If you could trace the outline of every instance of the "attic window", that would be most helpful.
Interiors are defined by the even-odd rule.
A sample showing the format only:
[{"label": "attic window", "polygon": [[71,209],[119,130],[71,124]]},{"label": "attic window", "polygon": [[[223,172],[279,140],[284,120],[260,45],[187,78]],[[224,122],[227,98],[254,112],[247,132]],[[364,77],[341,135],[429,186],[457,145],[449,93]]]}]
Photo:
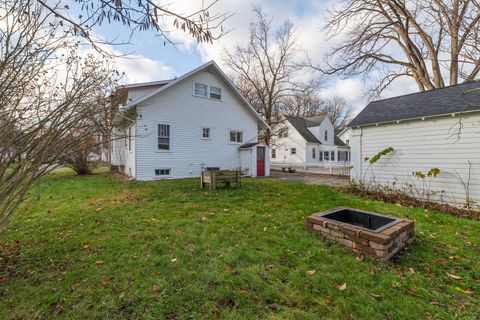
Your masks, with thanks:
[{"label": "attic window", "polygon": [[210,98],[212,99],[221,100],[221,89],[216,87],[210,86]]},{"label": "attic window", "polygon": [[208,89],[207,85],[202,84],[198,83],[195,83],[195,88],[194,92],[195,96],[203,97],[207,97],[207,89]]},{"label": "attic window", "polygon": [[325,141],[328,141],[328,131],[326,130],[324,134]]}]

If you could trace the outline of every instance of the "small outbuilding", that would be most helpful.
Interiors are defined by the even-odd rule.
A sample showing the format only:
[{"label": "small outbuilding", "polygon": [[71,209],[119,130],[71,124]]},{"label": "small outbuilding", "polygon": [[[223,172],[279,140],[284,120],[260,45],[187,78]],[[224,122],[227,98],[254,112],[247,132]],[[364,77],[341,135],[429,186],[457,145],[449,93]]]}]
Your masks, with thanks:
[{"label": "small outbuilding", "polygon": [[[351,148],[351,179],[369,184],[374,184],[404,189],[417,197],[427,197],[431,200],[447,203],[458,206],[477,206],[480,202],[480,85],[475,82],[463,84],[371,102],[365,107],[349,125],[352,131],[348,140]],[[376,155],[387,148],[392,148],[372,164],[370,160]],[[438,169],[440,174],[431,174]]]}]

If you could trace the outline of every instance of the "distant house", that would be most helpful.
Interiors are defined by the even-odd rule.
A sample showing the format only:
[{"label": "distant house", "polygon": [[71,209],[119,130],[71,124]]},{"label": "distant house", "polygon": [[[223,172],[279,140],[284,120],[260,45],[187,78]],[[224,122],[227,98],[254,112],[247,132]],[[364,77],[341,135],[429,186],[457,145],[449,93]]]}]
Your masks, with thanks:
[{"label": "distant house", "polygon": [[[351,178],[358,181],[371,182],[408,189],[415,195],[423,195],[425,189],[431,189],[435,194],[431,195],[435,200],[457,205],[464,205],[469,195],[471,201],[480,202],[480,91],[474,90],[479,87],[478,83],[468,83],[459,85],[401,96],[372,102],[366,106],[350,124],[352,135],[349,141],[352,153],[352,165]],[[373,165],[366,161],[387,147],[392,147],[394,151],[384,156]],[[438,177],[420,177],[413,172],[427,173],[433,168],[441,169]],[[465,191],[468,182],[468,192]]]},{"label": "distant house", "polygon": [[351,127],[345,127],[344,129],[339,131],[336,133],[339,138],[348,146],[350,145],[350,139],[352,134],[352,130]]},{"label": "distant house", "polygon": [[305,118],[287,116],[281,127],[278,137],[275,138],[271,146],[271,163],[272,167],[281,168],[290,167],[308,169],[348,166],[350,159],[350,151],[348,146],[337,137],[333,123],[325,113],[317,116]]},{"label": "distant house", "polygon": [[269,148],[258,140],[259,129],[268,129],[267,124],[240,93],[215,62],[211,61],[176,79],[129,85],[124,86],[127,96],[127,104],[121,108],[121,112],[117,115],[112,152],[112,165],[117,167],[127,175],[138,180],[148,180],[170,178],[198,177],[205,168],[240,169],[244,174],[254,177],[269,175]]}]

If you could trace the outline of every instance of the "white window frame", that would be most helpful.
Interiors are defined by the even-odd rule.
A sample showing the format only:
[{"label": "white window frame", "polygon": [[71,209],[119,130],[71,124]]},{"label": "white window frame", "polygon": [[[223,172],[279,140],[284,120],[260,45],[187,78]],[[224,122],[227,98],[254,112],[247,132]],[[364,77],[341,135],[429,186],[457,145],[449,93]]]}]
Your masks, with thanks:
[{"label": "white window frame", "polygon": [[328,130],[325,130],[324,135],[325,141],[328,141]]},{"label": "white window frame", "polygon": [[[228,139],[230,143],[235,144],[239,144],[243,142],[243,131],[237,130],[229,130],[229,134]],[[236,134],[235,135],[235,139],[233,141],[232,138],[232,133]],[[240,134],[240,139],[238,139],[239,137]]]},{"label": "white window frame", "polygon": [[[158,124],[157,125],[157,151],[170,151],[171,149],[171,128],[170,124],[162,123]],[[160,139],[168,139],[168,144],[168,148],[160,148]],[[160,126],[166,126],[168,129],[168,135],[165,135],[161,136],[160,133],[161,133]],[[163,143],[162,145],[167,145]]]},{"label": "white window frame", "polygon": [[330,160],[332,161],[335,161],[335,157],[336,159],[335,155],[335,151],[331,151],[330,159],[331,158]]},{"label": "white window frame", "polygon": [[326,161],[330,161],[330,151],[324,151],[324,160]]},{"label": "white window frame", "polygon": [[[205,84],[195,82],[194,85],[193,92],[194,96],[198,97],[207,98],[209,97],[209,92],[208,88],[209,86]],[[205,88],[205,95],[203,95],[197,94],[197,85],[200,86],[204,86]]]},{"label": "white window frame", "polygon": [[[204,98],[213,100],[218,101],[222,101],[222,88],[205,84],[204,83],[194,82],[193,89],[193,95],[196,97]],[[197,86],[201,86],[205,88],[205,90],[201,89],[197,90]],[[213,93],[211,89],[218,90],[218,93]],[[217,97],[212,97],[212,93],[214,95],[218,95],[218,99]],[[205,92],[205,94],[199,94],[199,92]]]},{"label": "white window frame", "polygon": [[[222,89],[218,87],[213,86],[209,86],[208,89],[209,89],[208,96],[210,99],[217,100],[222,100]],[[212,89],[218,89],[218,92],[220,93],[212,93]],[[217,95],[218,95],[218,98],[216,98],[212,97],[212,94]]]},{"label": "white window frame", "polygon": [[290,154],[292,155],[296,155],[296,148],[290,148]]},{"label": "white window frame", "polygon": [[[211,139],[211,133],[212,131],[210,127],[203,127],[202,130],[202,139],[208,140]],[[206,137],[205,134],[205,130],[208,130],[208,134]]]},{"label": "white window frame", "polygon": [[312,158],[315,159],[316,159],[316,148],[312,148]]},{"label": "white window frame", "polygon": [[[170,168],[155,168],[154,171],[154,176],[157,177],[167,176],[171,176],[172,169]],[[157,173],[158,170],[158,175]]]},{"label": "white window frame", "polygon": [[271,149],[271,157],[272,159],[276,159],[276,149]]}]

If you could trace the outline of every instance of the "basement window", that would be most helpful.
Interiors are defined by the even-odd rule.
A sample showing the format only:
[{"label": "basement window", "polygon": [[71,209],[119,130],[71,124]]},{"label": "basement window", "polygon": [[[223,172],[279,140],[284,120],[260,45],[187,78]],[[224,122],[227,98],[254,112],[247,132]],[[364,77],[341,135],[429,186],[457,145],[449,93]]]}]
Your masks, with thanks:
[{"label": "basement window", "polygon": [[155,175],[158,176],[166,176],[170,175],[171,169],[155,169]]}]

